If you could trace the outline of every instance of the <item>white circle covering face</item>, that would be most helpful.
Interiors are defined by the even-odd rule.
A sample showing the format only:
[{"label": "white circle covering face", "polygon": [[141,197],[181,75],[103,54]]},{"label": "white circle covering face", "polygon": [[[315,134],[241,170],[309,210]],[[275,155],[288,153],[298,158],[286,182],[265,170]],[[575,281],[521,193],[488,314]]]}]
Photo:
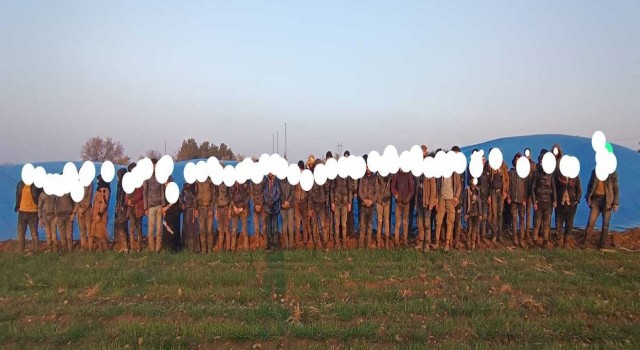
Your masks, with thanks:
[{"label": "white circle covering face", "polygon": [[23,165],[21,173],[21,177],[24,184],[29,186],[33,184],[34,178],[34,174],[35,170],[34,166],[31,163],[27,163]]},{"label": "white circle covering face", "polygon": [[[220,163],[216,156],[212,156],[208,158],[206,162],[207,164],[207,168],[210,175],[215,169],[216,167],[216,165],[220,165]],[[247,160],[251,161],[252,162],[250,158],[246,158],[243,162]]]},{"label": "white circle covering face", "polygon": [[34,169],[33,184],[38,188],[43,188],[46,176],[46,170],[41,166],[39,166]]},{"label": "white circle covering face", "polygon": [[473,182],[474,185],[477,185],[478,183],[478,179],[477,178],[473,178],[472,182]]},{"label": "white circle covering face", "polygon": [[139,168],[140,173],[139,173],[141,177],[143,182],[146,180],[150,179],[153,175],[153,164],[150,158],[146,157],[142,159],[136,164],[136,165],[134,169]]},{"label": "white circle covering face", "polygon": [[595,170],[596,176],[600,181],[604,181],[608,178],[609,174],[607,171],[607,170],[603,164],[596,164]]},{"label": "white circle covering face", "polygon": [[604,133],[602,131],[598,130],[592,135],[592,147],[595,152],[605,149],[606,142],[606,138]]},{"label": "white circle covering face", "polygon": [[124,174],[122,181],[122,185],[123,189],[126,194],[131,194],[134,192],[135,188],[132,179],[133,181],[132,172],[128,172]]},{"label": "white circle covering face", "polygon": [[79,176],[78,171],[74,163],[70,162],[67,162],[64,166],[62,175],[68,180],[77,181],[75,182],[79,181]]},{"label": "white circle covering face", "polygon": [[171,182],[166,186],[165,191],[165,197],[167,201],[171,204],[173,204],[177,202],[179,197],[179,190],[178,186],[175,182]]},{"label": "white circle covering face", "polygon": [[282,180],[286,179],[288,172],[289,168],[289,164],[286,159],[282,158],[279,161],[276,171],[274,175],[280,180],[282,181]]},{"label": "white circle covering face", "polygon": [[71,189],[70,194],[72,199],[75,203],[79,203],[83,199],[84,195],[84,187],[79,183],[81,182],[77,181],[71,186]]},{"label": "white circle covering face", "polygon": [[199,182],[204,182],[206,181],[208,177],[207,164],[206,162],[201,160],[197,162],[196,167],[196,180]]},{"label": "white circle covering face", "polygon": [[96,175],[96,170],[95,165],[93,162],[89,161],[85,161],[81,167],[79,173],[80,183],[85,187],[91,185]]},{"label": "white circle covering face", "polygon": [[489,156],[489,163],[490,167],[494,170],[498,170],[501,166],[503,162],[503,155],[500,149],[498,148],[494,148],[490,151]]},{"label": "white circle covering face", "polygon": [[338,175],[338,168],[339,170],[338,161],[334,158],[328,158],[325,164],[327,179],[332,180],[334,180]]},{"label": "white circle covering face", "polygon": [[429,156],[430,157],[426,157],[423,161],[423,172],[426,178],[430,179],[434,177],[434,166],[435,162],[433,157]]},{"label": "white circle covering face", "polygon": [[103,181],[104,181],[108,183],[112,181],[114,177],[115,173],[115,168],[112,162],[108,160],[104,162],[103,163],[101,167],[101,174]]},{"label": "white circle covering face", "polygon": [[192,162],[188,162],[185,166],[183,170],[183,175],[186,183],[191,184],[193,184],[196,180],[196,174],[197,176],[196,169],[196,165]]},{"label": "white circle covering face", "polygon": [[366,173],[366,162],[363,157],[359,156],[356,156],[352,161],[352,171],[350,175],[352,179],[357,180],[363,177]]},{"label": "white circle covering face", "polygon": [[400,156],[400,169],[404,172],[408,172],[410,171],[412,166],[411,161],[411,154],[407,151],[403,151]]},{"label": "white circle covering face", "polygon": [[454,172],[458,174],[462,174],[466,171],[467,165],[467,160],[465,155],[461,152],[456,152],[458,153],[454,153],[454,160],[455,158],[454,167]]},{"label": "white circle covering face", "polygon": [[531,156],[531,152],[530,149],[526,149],[524,152],[525,157],[529,158]]},{"label": "white circle covering face", "polygon": [[319,164],[315,166],[313,174],[314,176],[314,180],[317,185],[321,186],[325,184],[327,180],[326,172],[324,164]]},{"label": "white circle covering face", "polygon": [[543,156],[542,161],[542,165],[543,171],[547,174],[551,174],[555,171],[556,167],[556,159],[552,152],[546,152]]},{"label": "white circle covering face", "polygon": [[[342,157],[338,160],[337,165],[338,163],[338,176],[341,178],[345,178],[349,176],[350,170],[350,156],[346,156],[348,157]],[[314,171],[315,173],[315,168]]]},{"label": "white circle covering face", "polygon": [[367,165],[369,168],[371,172],[377,172],[379,169],[381,158],[380,154],[376,151],[372,151],[368,153],[367,161]]},{"label": "white circle covering face", "polygon": [[[301,172],[297,164],[290,164],[288,170],[287,175],[287,179],[292,186],[295,186],[299,184],[301,175]],[[337,162],[336,165],[337,167]]]},{"label": "white circle covering face", "polygon": [[[264,153],[259,157],[257,170],[258,169],[262,175],[262,176],[266,176],[270,172],[271,166],[271,156],[268,154]],[[252,178],[253,180],[253,175]]]},{"label": "white circle covering face", "polygon": [[[156,180],[160,183],[164,183],[168,180],[169,176],[173,173],[174,165],[173,161],[171,157],[167,155],[161,157],[156,164],[155,169],[155,174]],[[199,167],[194,168],[194,174],[197,178],[200,171]]]},{"label": "white circle covering face", "polygon": [[248,179],[250,179],[252,173],[251,172],[250,166],[249,164],[244,162],[241,162],[235,165],[235,181],[240,184],[244,184]]},{"label": "white circle covering face", "polygon": [[437,152],[434,158],[433,167],[433,177],[437,178],[441,178],[443,175],[444,170],[445,172],[446,154],[444,151],[441,151]]},{"label": "white circle covering face", "polygon": [[271,173],[275,175],[278,169],[280,164],[280,160],[282,159],[280,155],[276,153],[275,153],[270,156],[271,160],[270,161],[270,168],[268,173],[264,175],[269,175],[267,174]]},{"label": "white circle covering face", "polygon": [[311,189],[314,183],[314,176],[312,172],[308,169],[305,169],[301,174],[300,180],[300,184],[302,189],[307,192]]},{"label": "white circle covering face", "polygon": [[454,171],[454,165],[455,159],[454,152],[450,151],[445,153],[442,164],[441,163],[442,169],[442,177],[446,178],[450,178],[452,175]]},{"label": "white circle covering face", "polygon": [[521,178],[525,178],[529,175],[531,167],[530,168],[530,163],[529,159],[523,156],[520,156],[516,162],[516,169],[517,175]]},{"label": "white circle covering face", "polygon": [[380,176],[385,177],[389,175],[389,170],[387,164],[383,161],[384,157],[382,155],[380,163],[378,167],[378,171],[377,171]]},{"label": "white circle covering face", "polygon": [[569,178],[575,178],[579,176],[580,170],[580,162],[578,158],[573,156],[569,159],[571,160],[569,170]]},{"label": "white circle covering face", "polygon": [[571,162],[571,157],[568,155],[563,155],[559,163],[559,169],[562,175],[568,177],[569,177],[570,171]]},{"label": "white circle covering face", "polygon": [[256,165],[255,163],[251,176],[251,180],[253,184],[260,184],[263,180],[265,176],[261,167],[259,163],[257,163]]},{"label": "white circle covering face", "polygon": [[228,187],[232,187],[235,183],[235,169],[232,165],[228,165],[224,167],[223,174],[223,180],[224,184]]},{"label": "white circle covering face", "polygon": [[141,174],[145,171],[144,170],[137,167],[133,167],[135,168],[130,172],[131,183],[134,189],[142,187],[145,180],[143,175]]},{"label": "white circle covering face", "polygon": [[479,152],[474,152],[471,156],[471,158],[469,166],[469,172],[472,177],[477,179],[478,178],[482,175],[483,167],[482,158],[482,154]]}]

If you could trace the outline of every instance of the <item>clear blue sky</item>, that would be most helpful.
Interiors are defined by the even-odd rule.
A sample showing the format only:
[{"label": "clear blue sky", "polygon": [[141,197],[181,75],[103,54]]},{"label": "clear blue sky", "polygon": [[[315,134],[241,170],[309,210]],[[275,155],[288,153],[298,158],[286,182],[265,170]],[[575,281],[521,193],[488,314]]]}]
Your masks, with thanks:
[{"label": "clear blue sky", "polygon": [[338,141],[356,154],[394,144],[400,149],[424,143],[432,148],[469,144],[503,136],[540,133],[560,133],[589,136],[599,128],[611,139],[633,148],[640,139],[640,1],[358,1],[280,1],[173,1],[52,1],[2,0],[0,10],[0,163],[77,159],[84,140],[94,135],[109,136],[122,142],[132,159],[149,149],[175,151],[184,138],[228,143],[236,152],[251,155],[272,151],[272,133],[280,129],[282,151],[284,122],[288,123],[290,161],[336,148]]}]

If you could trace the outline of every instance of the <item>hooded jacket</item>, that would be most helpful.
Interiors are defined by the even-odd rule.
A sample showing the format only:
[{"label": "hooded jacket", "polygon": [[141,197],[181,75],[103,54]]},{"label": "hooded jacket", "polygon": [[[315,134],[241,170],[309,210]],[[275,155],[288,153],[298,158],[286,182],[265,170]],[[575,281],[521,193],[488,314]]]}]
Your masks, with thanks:
[{"label": "hooded jacket", "polygon": [[376,201],[379,197],[378,180],[376,176],[372,173],[368,174],[370,175],[365,174],[360,180],[358,191],[358,196],[362,201],[362,205],[365,205],[364,200],[372,200],[372,206],[375,205]]},{"label": "hooded jacket", "polygon": [[576,178],[572,179],[560,174],[558,174],[555,179],[556,183],[557,201],[558,206],[563,204],[563,198],[566,192],[569,198],[571,205],[578,204],[582,195],[581,180],[579,174]]},{"label": "hooded jacket", "polygon": [[540,202],[551,205],[551,204],[556,203],[556,197],[557,199],[555,181],[553,175],[547,174],[543,171],[542,167],[538,167],[532,178],[532,182],[531,184],[532,188],[531,192],[532,196],[532,201],[535,205]]},{"label": "hooded jacket", "polygon": [[242,184],[236,183],[230,189],[230,197],[232,202],[235,207],[240,208],[247,208],[249,204],[249,196],[250,198],[249,189],[249,185],[246,183]]},{"label": "hooded jacket", "polygon": [[[614,171],[605,181],[605,201],[606,209],[611,209],[615,205],[619,205],[619,188],[617,171]],[[593,170],[589,181],[587,194],[586,197],[587,201],[591,204],[595,198],[595,194],[599,179],[598,180],[594,170]]]},{"label": "hooded jacket", "polygon": [[231,202],[230,193],[230,188],[225,185],[223,183],[216,187],[217,196],[216,197],[216,206],[219,208],[225,207],[229,206]]},{"label": "hooded jacket", "polygon": [[391,186],[391,190],[392,194],[396,197],[396,201],[401,204],[408,204],[413,197],[415,188],[414,181],[412,174],[408,172],[399,171],[392,178]]},{"label": "hooded jacket", "polygon": [[[281,191],[280,200],[281,204],[283,207],[283,209],[293,208],[294,204],[294,186],[290,184],[289,180],[284,180],[279,182],[280,184],[280,193]],[[289,206],[288,208],[284,208],[284,202],[288,202]]]},{"label": "hooded jacket", "polygon": [[265,209],[266,213],[270,215],[276,215],[280,213],[280,194],[281,196],[280,187],[280,180],[274,176],[272,180],[267,178],[264,182],[263,199],[264,199]]},{"label": "hooded jacket", "polygon": [[264,187],[265,181],[267,181],[266,177],[258,184],[251,183],[251,198],[253,201],[254,207],[258,205],[262,206],[264,203],[264,197],[263,199],[264,191]]},{"label": "hooded jacket", "polygon": [[384,177],[377,175],[378,189],[378,193],[377,204],[390,204],[391,196],[391,186],[392,176],[388,176]]},{"label": "hooded jacket", "polygon": [[340,207],[350,205],[353,197],[353,191],[352,187],[354,182],[349,178],[343,178],[337,177],[332,181],[331,188],[331,200],[333,204]]},{"label": "hooded jacket", "polygon": [[508,198],[513,202],[522,204],[526,204],[527,195],[529,191],[527,188],[528,179],[519,177],[515,168],[510,170],[509,177],[510,182],[509,187]]},{"label": "hooded jacket", "polygon": [[216,201],[216,195],[215,191],[216,189],[211,180],[209,180],[202,182],[195,182],[196,200],[199,207],[209,207],[213,205]]}]

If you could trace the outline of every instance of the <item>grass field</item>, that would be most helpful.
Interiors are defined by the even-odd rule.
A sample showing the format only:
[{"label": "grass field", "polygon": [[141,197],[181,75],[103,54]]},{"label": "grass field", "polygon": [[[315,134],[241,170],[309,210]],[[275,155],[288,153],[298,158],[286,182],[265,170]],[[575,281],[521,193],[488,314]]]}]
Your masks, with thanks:
[{"label": "grass field", "polygon": [[76,253],[69,255],[41,254],[27,257],[10,253],[0,253],[0,348],[51,348],[71,346],[75,348],[322,348],[333,347],[373,348],[443,346],[513,347],[522,345],[535,347],[596,345],[640,347],[640,254],[624,252],[603,253],[589,250],[535,250],[507,250],[421,254],[413,251],[274,252],[224,253],[205,256],[189,254],[157,254]]}]

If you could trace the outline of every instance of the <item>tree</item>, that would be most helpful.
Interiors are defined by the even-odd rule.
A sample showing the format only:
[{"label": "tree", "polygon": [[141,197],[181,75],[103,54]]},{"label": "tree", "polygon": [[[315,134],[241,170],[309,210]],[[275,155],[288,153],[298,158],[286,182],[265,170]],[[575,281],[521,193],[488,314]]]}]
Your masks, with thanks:
[{"label": "tree", "polygon": [[[145,154],[145,156],[151,159],[155,159],[157,160],[161,158],[162,156],[161,152],[160,152],[156,150],[148,150]],[[144,157],[139,157],[142,158]]]},{"label": "tree", "polygon": [[116,164],[126,165],[130,162],[130,158],[124,154],[124,148],[120,142],[113,141],[110,137],[104,138],[97,136],[86,141],[81,150],[81,157],[83,161],[103,162],[108,160]]},{"label": "tree", "polygon": [[222,143],[218,146],[207,141],[203,141],[199,146],[195,139],[191,138],[182,141],[182,144],[176,155],[176,160],[181,161],[199,158],[208,158],[213,156],[221,160],[237,160],[236,156],[232,150],[226,144]]}]

